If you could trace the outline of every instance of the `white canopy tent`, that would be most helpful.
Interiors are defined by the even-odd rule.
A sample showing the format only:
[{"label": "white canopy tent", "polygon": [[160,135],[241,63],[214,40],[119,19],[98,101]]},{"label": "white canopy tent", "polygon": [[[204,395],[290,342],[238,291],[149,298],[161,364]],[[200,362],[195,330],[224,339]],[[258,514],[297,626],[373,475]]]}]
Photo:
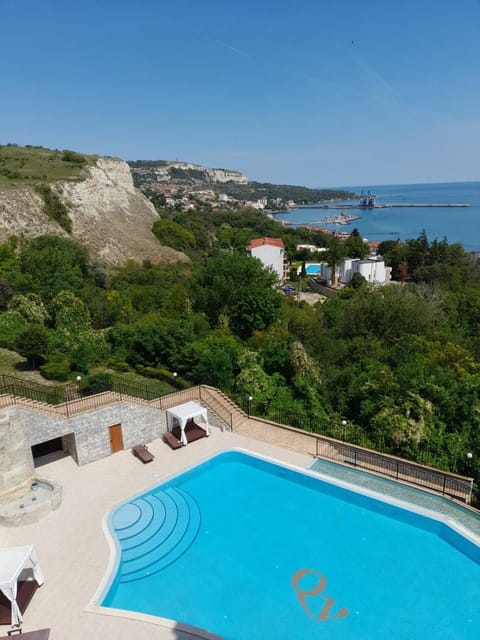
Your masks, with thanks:
[{"label": "white canopy tent", "polygon": [[185,446],[188,442],[185,433],[185,427],[189,421],[201,417],[204,424],[200,425],[205,429],[207,437],[209,434],[208,413],[206,408],[196,402],[190,401],[167,410],[166,414],[167,420],[167,428],[170,432],[177,424],[180,428],[181,434],[180,440]]},{"label": "white canopy tent", "polygon": [[0,548],[0,590],[11,603],[11,625],[18,625],[22,620],[21,612],[16,600],[17,596],[17,581],[23,569],[30,564],[33,566],[33,575],[38,585],[42,585],[44,581],[43,574],[39,565],[34,547],[31,545],[18,547]]}]

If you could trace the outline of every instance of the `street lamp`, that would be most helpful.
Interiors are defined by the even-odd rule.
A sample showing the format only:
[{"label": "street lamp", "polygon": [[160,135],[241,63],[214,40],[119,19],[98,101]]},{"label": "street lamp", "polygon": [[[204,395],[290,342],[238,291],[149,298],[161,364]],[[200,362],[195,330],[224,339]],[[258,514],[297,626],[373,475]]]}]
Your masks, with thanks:
[{"label": "street lamp", "polygon": [[251,403],[254,397],[250,396],[248,398],[248,417],[250,417],[251,411]]},{"label": "street lamp", "polygon": [[466,456],[467,460],[467,472],[472,478],[472,484],[470,489],[470,493],[466,501],[468,505],[469,504],[471,503],[471,498],[474,486],[475,479],[473,477],[472,463],[473,453],[471,452],[467,452]]},{"label": "street lamp", "polygon": [[473,454],[472,452],[467,452],[466,456],[467,460],[467,462],[468,472],[471,473],[472,462]]},{"label": "street lamp", "polygon": [[343,441],[347,440],[346,439],[346,430],[347,422],[344,418],[341,422],[343,429]]}]

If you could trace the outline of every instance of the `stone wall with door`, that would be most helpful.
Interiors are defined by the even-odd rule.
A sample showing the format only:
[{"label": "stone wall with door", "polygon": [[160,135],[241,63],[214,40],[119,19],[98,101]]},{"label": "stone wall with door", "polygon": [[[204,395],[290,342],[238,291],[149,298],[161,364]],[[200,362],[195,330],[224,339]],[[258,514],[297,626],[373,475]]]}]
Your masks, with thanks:
[{"label": "stone wall with door", "polygon": [[[57,438],[62,437],[64,450],[72,456],[79,466],[111,455],[111,448],[109,427],[121,424],[121,436],[124,448],[128,449],[137,444],[147,443],[161,436],[166,430],[165,412],[139,405],[119,402],[114,404],[72,417],[67,419],[21,407],[10,408],[7,413],[15,428],[24,434],[26,446],[29,450],[31,446]],[[31,457],[31,450],[27,453]]]}]

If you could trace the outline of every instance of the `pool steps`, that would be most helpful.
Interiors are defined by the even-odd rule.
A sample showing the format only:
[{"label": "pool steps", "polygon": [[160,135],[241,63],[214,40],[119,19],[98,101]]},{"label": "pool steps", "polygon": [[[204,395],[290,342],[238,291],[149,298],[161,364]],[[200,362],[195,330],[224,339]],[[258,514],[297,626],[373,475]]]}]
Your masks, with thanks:
[{"label": "pool steps", "polygon": [[[115,514],[114,529],[122,550],[122,560],[118,577],[121,583],[131,582],[159,572],[182,556],[194,542],[199,532],[201,521],[200,509],[192,496],[182,489],[172,487],[150,494],[120,507]],[[122,509],[126,516],[122,520]]]}]

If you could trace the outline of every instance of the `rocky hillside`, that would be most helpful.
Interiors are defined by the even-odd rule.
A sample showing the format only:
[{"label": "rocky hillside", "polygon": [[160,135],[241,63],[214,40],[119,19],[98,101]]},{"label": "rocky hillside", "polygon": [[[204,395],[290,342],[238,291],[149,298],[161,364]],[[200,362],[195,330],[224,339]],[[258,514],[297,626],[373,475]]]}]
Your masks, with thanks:
[{"label": "rocky hillside", "polygon": [[[167,247],[161,247],[150,229],[158,216],[153,206],[133,184],[129,166],[122,160],[110,158],[89,158],[75,174],[64,180],[53,180],[43,168],[38,171],[38,175],[26,177],[21,175],[21,170],[13,171],[8,168],[8,155],[7,150],[2,164],[2,151],[8,149],[0,146],[0,165],[3,169],[3,182],[0,181],[0,242],[12,235],[22,235],[30,237],[46,234],[55,234],[72,237],[84,243],[94,255],[111,265],[119,264],[130,258],[140,261],[147,259],[157,262],[184,260],[186,256]],[[48,152],[54,157],[57,152]]]},{"label": "rocky hillside", "polygon": [[217,194],[225,194],[238,203],[243,203],[266,198],[272,206],[278,208],[282,203],[286,204],[292,202],[299,204],[315,203],[322,201],[350,199],[355,195],[346,191],[335,189],[315,189],[293,185],[281,185],[251,181],[242,173],[238,171],[221,169],[212,169],[199,165],[183,162],[139,160],[129,162],[135,185],[150,197],[154,193],[161,193],[168,197],[175,197],[178,193],[194,195],[203,190],[209,190]]},{"label": "rocky hillside", "polygon": [[221,169],[214,169],[186,162],[160,161],[147,161],[141,160],[129,162],[136,186],[152,188],[155,184],[174,184],[188,188],[205,188],[228,183],[245,184],[249,182],[248,177],[238,171]]}]

